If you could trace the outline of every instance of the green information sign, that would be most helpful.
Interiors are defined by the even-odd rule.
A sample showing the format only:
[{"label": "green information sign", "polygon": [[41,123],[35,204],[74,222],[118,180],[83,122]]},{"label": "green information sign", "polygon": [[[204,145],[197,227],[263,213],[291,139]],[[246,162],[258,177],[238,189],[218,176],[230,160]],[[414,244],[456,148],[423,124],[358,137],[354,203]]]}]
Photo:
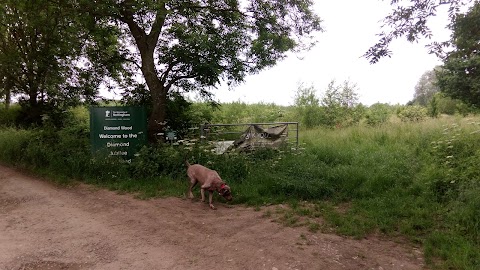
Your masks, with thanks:
[{"label": "green information sign", "polygon": [[147,127],[146,112],[144,107],[125,107],[118,106],[114,107],[90,107],[90,133],[92,149],[93,152],[104,151],[110,156],[116,156],[124,158],[127,162],[131,162],[132,157],[142,146],[146,144],[147,138]]}]

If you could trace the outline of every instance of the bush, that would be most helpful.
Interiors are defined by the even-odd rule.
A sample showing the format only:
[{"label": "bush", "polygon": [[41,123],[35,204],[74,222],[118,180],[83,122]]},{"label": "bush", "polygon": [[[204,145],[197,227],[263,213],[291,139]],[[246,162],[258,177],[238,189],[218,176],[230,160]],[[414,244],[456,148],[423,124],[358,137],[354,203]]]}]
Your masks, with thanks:
[{"label": "bush", "polygon": [[366,120],[365,124],[372,126],[378,126],[383,124],[387,122],[390,116],[390,112],[389,105],[385,104],[378,103],[371,105],[367,110],[367,111],[365,115]]},{"label": "bush", "polygon": [[428,112],[426,108],[416,105],[412,106],[406,106],[402,108],[400,108],[397,112],[397,116],[404,122],[419,122],[425,120],[427,116]]},{"label": "bush", "polygon": [[328,86],[326,91],[321,101],[321,104],[324,109],[324,113],[321,121],[323,125],[330,127],[345,127],[357,124],[364,117],[364,106],[358,103],[357,85],[353,84],[348,81],[344,81],[343,85],[336,85],[335,81],[331,81]]},{"label": "bush", "polygon": [[21,108],[17,105],[13,105],[8,109],[4,108],[0,108],[0,127],[4,126],[5,127],[12,127],[16,125],[16,120],[20,113]]},{"label": "bush", "polygon": [[303,126],[307,128],[313,128],[321,125],[324,118],[323,116],[325,115],[325,111],[323,107],[313,106],[309,106],[301,109],[299,112],[302,126]]},{"label": "bush", "polygon": [[306,87],[300,84],[296,92],[294,103],[296,114],[302,125],[308,128],[312,128],[317,126],[321,124],[321,118],[324,113],[324,108],[319,107],[319,100],[316,94],[316,90],[312,87],[314,86]]},{"label": "bush", "polygon": [[12,164],[16,164],[20,162],[24,154],[25,149],[32,137],[32,130],[24,130],[12,128],[2,128],[0,131],[0,157],[1,161],[6,162]]}]

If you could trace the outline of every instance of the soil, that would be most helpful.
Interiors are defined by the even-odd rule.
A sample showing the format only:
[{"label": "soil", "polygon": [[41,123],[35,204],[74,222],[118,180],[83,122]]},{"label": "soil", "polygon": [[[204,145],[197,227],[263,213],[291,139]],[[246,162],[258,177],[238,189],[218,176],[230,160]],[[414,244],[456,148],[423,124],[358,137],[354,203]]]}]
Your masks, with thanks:
[{"label": "soil", "polygon": [[238,206],[228,206],[222,201],[214,202],[218,210],[210,210],[207,203],[183,198],[164,198],[141,200],[130,194],[123,195],[82,184],[70,187],[58,186],[8,167],[0,166],[0,269],[212,269],[265,269],[270,270],[293,269],[424,269],[423,255],[418,249],[403,243],[373,236],[358,240],[331,234],[309,232],[306,227],[289,228],[275,222],[261,210]]}]

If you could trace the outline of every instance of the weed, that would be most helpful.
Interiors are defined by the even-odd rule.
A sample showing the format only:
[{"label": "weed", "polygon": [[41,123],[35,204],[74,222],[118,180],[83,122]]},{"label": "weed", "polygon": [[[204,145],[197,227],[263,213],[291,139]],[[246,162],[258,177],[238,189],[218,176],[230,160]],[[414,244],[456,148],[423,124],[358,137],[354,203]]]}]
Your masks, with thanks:
[{"label": "weed", "polygon": [[311,232],[315,233],[319,231],[320,229],[320,224],[319,224],[315,222],[310,222],[308,225],[308,230]]},{"label": "weed", "polygon": [[267,218],[273,217],[272,216],[272,211],[269,209],[267,210],[263,213],[262,217]]}]

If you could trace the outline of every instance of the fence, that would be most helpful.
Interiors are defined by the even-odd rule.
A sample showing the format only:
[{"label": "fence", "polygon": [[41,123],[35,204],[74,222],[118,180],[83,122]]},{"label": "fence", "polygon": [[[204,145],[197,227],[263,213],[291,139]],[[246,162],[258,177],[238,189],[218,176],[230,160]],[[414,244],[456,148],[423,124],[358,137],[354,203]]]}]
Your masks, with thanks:
[{"label": "fence", "polygon": [[299,136],[299,129],[298,122],[276,122],[274,123],[255,123],[233,124],[204,124],[200,126],[200,136],[201,140],[216,141],[221,141],[236,140],[240,138],[240,135],[244,133],[247,127],[254,125],[259,126],[263,128],[268,128],[280,125],[287,125],[287,139],[290,139],[289,133],[294,131],[295,144],[298,148]]}]

